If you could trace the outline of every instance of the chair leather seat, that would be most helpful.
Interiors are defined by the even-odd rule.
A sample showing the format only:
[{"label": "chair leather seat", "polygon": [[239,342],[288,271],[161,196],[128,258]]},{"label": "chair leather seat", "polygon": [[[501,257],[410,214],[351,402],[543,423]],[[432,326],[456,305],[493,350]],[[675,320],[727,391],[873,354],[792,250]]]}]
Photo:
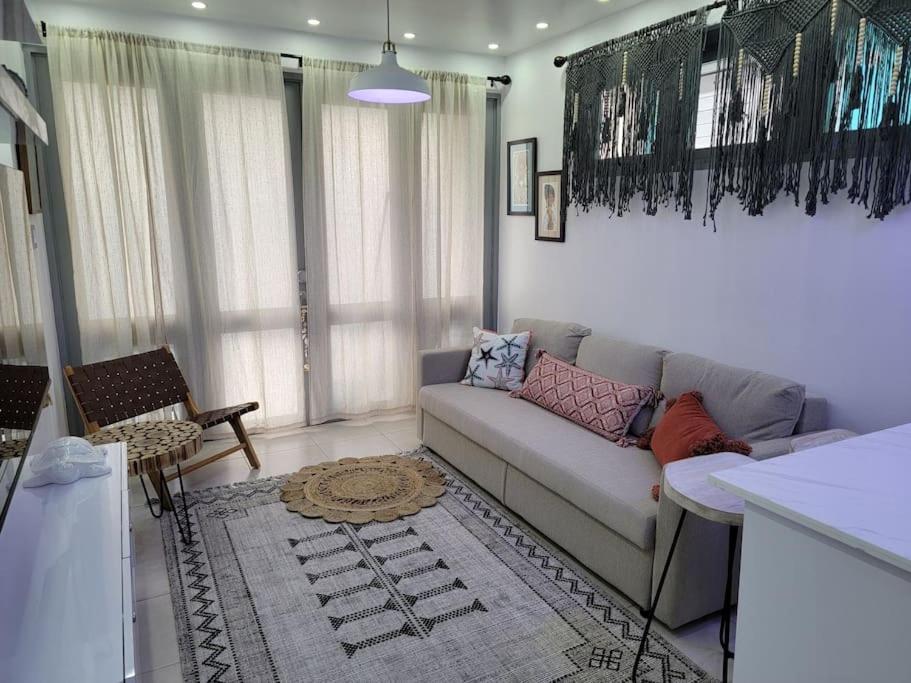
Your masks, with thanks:
[{"label": "chair leather seat", "polygon": [[226,422],[234,418],[259,409],[259,402],[249,402],[239,405],[202,412],[193,417],[189,417],[188,420],[200,425],[204,430]]}]

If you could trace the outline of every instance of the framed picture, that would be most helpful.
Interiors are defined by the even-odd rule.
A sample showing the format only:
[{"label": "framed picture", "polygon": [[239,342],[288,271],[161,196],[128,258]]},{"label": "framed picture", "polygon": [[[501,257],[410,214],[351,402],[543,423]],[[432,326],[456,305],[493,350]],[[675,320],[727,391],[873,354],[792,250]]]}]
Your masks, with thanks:
[{"label": "framed picture", "polygon": [[544,241],[565,242],[565,226],[563,222],[561,209],[562,195],[562,170],[544,171],[537,174],[536,190],[537,200],[535,239]]},{"label": "framed picture", "polygon": [[508,160],[507,215],[530,216],[535,215],[535,175],[537,168],[536,150],[537,146],[537,138],[526,139],[508,142]]}]

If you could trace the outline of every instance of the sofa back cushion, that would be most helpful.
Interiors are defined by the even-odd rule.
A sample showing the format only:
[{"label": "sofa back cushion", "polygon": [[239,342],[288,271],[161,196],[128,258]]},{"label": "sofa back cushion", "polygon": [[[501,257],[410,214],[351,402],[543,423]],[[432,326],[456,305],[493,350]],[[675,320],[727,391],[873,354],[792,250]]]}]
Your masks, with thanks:
[{"label": "sofa back cushion", "polygon": [[801,412],[805,396],[805,387],[793,381],[764,373],[730,366],[686,353],[669,353],[664,357],[661,390],[665,396],[673,397],[691,391],[701,391],[705,409],[729,437],[752,442],[791,436]]},{"label": "sofa back cushion", "polygon": [[[602,335],[591,335],[581,341],[576,361],[576,366],[622,383],[651,387],[655,389],[660,388],[664,357],[667,352],[659,348],[620,340]],[[651,406],[645,406],[637,415],[630,429],[630,433],[639,436],[647,430],[654,410]]]},{"label": "sofa back cushion", "polygon": [[520,318],[515,320],[512,329],[513,333],[529,331],[531,335],[530,346],[527,352],[525,370],[527,376],[538,360],[538,351],[543,350],[553,356],[572,364],[576,362],[577,354],[581,341],[591,333],[591,329],[575,323],[545,320],[530,318]]}]

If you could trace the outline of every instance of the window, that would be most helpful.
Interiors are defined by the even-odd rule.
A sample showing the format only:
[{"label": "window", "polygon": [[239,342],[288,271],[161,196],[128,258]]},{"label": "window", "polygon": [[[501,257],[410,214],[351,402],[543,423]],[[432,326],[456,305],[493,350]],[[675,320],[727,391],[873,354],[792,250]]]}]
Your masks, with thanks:
[{"label": "window", "polygon": [[[349,306],[355,309],[371,303],[378,304],[391,300],[394,268],[391,246],[393,225],[390,192],[390,156],[388,115],[385,109],[330,105],[323,105],[323,148],[334,152],[324,155],[323,164],[326,190],[324,194],[327,241],[328,297],[333,318],[341,321],[346,318],[344,308]],[[360,264],[357,268],[341,267],[351,263]],[[377,307],[376,318],[382,318],[382,312]]]},{"label": "window", "polygon": [[[211,206],[210,235],[200,235],[213,262],[214,284],[221,334],[219,353],[211,353],[208,360],[220,363],[222,376],[232,380],[224,383],[225,403],[236,404],[251,400],[251,387],[259,387],[263,393],[259,399],[276,416],[303,414],[300,404],[303,368],[286,362],[294,357],[302,342],[297,330],[297,311],[288,305],[299,297],[294,277],[277,277],[258,266],[279,254],[293,254],[294,244],[288,227],[291,223],[290,186],[264,181],[249,171],[276,163],[275,152],[287,144],[284,134],[284,104],[280,99],[205,92],[201,97],[200,127],[205,131],[205,156],[208,196],[198,198]],[[253,358],[262,360],[262,367],[255,370],[269,379],[265,383],[243,377]]]},{"label": "window", "polygon": [[[80,260],[76,269],[94,295],[80,300],[81,325],[99,325],[99,331],[114,325],[109,315],[112,308],[123,318],[146,325],[156,318],[156,311],[159,306],[166,317],[173,317],[176,309],[175,292],[171,286],[157,290],[155,279],[172,282],[173,267],[168,203],[163,200],[166,192],[162,141],[163,133],[157,94],[153,89],[123,86],[106,89],[96,84],[64,82],[66,96],[57,106],[67,107],[73,132],[104,130],[112,126],[118,135],[117,145],[108,136],[96,136],[78,147],[78,158],[71,160],[72,204],[74,219],[69,222],[76,229],[74,257]],[[111,287],[100,289],[94,283],[107,281],[108,264],[113,259],[124,260],[127,269]],[[159,267],[153,271],[153,253],[161,257]],[[112,180],[114,173],[123,181],[116,186]],[[143,182],[129,182],[141,178]]]},{"label": "window", "polygon": [[[466,141],[481,133],[470,128],[478,123],[468,116],[437,113],[423,114],[421,140],[421,186],[422,228],[421,243],[423,252],[422,295],[423,301],[450,300],[455,308],[462,308],[453,315],[469,328],[479,321],[470,319],[476,314],[476,302],[482,279],[482,265],[476,257],[477,249],[466,240],[466,236],[481,235],[475,224],[477,211],[464,197],[483,196],[482,190],[470,185],[482,185],[483,179],[477,170],[484,167],[484,160],[471,153],[453,154],[449,152],[454,146],[464,147]],[[451,339],[449,344],[455,344],[462,340]]]},{"label": "window", "polygon": [[702,74],[700,80],[697,115],[695,149],[704,149],[711,148],[713,127],[715,119],[714,111],[715,99],[715,81],[717,73],[717,60],[702,64]]}]

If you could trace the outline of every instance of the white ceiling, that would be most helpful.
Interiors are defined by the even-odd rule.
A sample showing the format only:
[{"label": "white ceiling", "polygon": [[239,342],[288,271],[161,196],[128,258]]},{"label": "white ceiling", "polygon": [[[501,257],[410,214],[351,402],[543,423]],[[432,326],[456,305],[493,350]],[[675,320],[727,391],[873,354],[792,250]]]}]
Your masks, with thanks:
[{"label": "white ceiling", "polygon": [[[636,4],[641,0],[468,0],[391,0],[393,41],[431,48],[490,55],[488,44],[494,42],[500,45],[497,54],[508,55],[604,18],[615,11]],[[385,36],[385,0],[206,0],[208,7],[202,11],[191,8],[189,0],[79,0],[85,4],[127,10],[150,11],[289,29],[353,39],[383,40]],[[548,30],[539,30],[534,26],[542,20],[550,24]],[[320,19],[321,24],[314,28],[306,23],[311,17]],[[416,33],[415,40],[403,39],[404,32]]]}]

